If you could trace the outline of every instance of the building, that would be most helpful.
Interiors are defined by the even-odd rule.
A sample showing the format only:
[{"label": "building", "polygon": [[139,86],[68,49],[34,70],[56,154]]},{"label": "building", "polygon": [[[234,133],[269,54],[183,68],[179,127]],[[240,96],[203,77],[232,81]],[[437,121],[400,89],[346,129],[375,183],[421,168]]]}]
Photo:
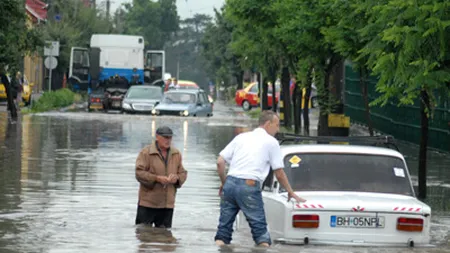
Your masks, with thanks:
[{"label": "building", "polygon": [[[44,78],[44,67],[43,60],[36,51],[24,57],[24,74],[30,83],[34,83],[35,85],[33,88],[35,93],[37,91],[42,91]],[[31,29],[46,22],[47,20],[47,4],[39,0],[26,0],[25,5],[27,16],[27,28]]]}]

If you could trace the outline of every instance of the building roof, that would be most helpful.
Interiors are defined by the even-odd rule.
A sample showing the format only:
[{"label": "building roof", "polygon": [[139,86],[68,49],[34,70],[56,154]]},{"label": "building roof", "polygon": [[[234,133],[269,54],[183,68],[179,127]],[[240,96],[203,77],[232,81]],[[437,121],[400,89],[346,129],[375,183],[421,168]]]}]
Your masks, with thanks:
[{"label": "building roof", "polygon": [[33,17],[33,21],[37,21],[36,22],[41,20],[46,21],[47,19],[47,4],[40,0],[26,0],[25,6],[26,8],[27,13]]}]

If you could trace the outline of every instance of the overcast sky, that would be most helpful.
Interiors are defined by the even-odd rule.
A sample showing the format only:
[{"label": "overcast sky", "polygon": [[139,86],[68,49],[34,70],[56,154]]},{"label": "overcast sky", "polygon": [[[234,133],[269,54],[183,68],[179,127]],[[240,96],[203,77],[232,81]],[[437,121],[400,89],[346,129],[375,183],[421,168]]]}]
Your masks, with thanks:
[{"label": "overcast sky", "polygon": [[[178,14],[182,20],[192,16],[197,13],[207,14],[213,16],[214,14],[213,8],[220,9],[226,0],[177,0],[177,4]],[[111,0],[111,13],[114,13],[119,6],[124,3],[131,2],[131,0]],[[102,0],[97,0],[97,2],[102,2]]]}]

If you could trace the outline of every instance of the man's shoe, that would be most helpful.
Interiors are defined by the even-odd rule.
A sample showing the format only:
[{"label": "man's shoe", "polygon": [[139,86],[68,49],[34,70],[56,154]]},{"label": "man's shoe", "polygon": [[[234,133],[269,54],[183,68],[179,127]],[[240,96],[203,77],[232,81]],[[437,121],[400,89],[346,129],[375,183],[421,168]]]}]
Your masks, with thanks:
[{"label": "man's shoe", "polygon": [[258,244],[258,247],[270,247],[270,245],[269,244],[264,242],[265,243],[262,243]]}]

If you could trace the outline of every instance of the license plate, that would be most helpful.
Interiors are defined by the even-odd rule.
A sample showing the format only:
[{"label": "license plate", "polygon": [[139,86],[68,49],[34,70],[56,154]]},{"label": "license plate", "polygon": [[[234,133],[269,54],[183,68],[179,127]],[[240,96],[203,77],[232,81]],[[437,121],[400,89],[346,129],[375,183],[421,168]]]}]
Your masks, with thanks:
[{"label": "license plate", "polygon": [[384,228],[385,222],[385,218],[381,216],[331,216],[330,223],[330,227],[335,227],[356,228]]},{"label": "license plate", "polygon": [[121,102],[119,101],[115,101],[112,103],[113,107],[121,107]]},{"label": "license plate", "polygon": [[93,109],[103,109],[103,106],[101,105],[90,105],[90,108]]}]

